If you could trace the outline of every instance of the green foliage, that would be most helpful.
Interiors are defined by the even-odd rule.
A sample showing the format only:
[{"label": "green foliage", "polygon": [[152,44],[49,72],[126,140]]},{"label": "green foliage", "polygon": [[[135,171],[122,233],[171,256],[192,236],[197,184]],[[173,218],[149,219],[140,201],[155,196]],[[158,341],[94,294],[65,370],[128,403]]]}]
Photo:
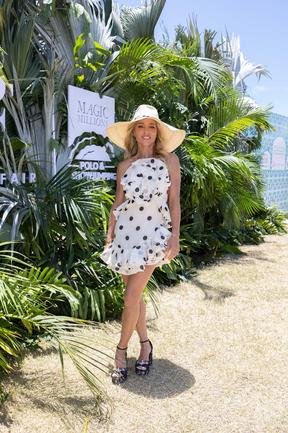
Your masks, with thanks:
[{"label": "green foliage", "polygon": [[241,226],[241,228],[238,234],[238,238],[239,242],[243,243],[247,243],[258,244],[263,241],[265,235],[283,233],[287,233],[287,227],[285,223],[285,215],[273,207],[264,208],[264,209],[251,218],[244,220]]},{"label": "green foliage", "polygon": [[[182,281],[187,281],[195,275],[195,268],[192,260],[190,256],[182,253],[177,256],[171,263],[167,264],[155,269],[154,273],[155,279],[157,286],[163,287],[167,286],[174,285]],[[181,249],[184,251],[183,245],[181,240]]]},{"label": "green foliage", "polygon": [[107,319],[119,317],[123,307],[123,282],[120,276],[107,268],[103,263],[99,257],[101,251],[103,247],[93,254],[91,250],[85,259],[79,260],[74,263],[73,272],[73,282],[82,296],[77,310],[72,315],[85,319],[93,320],[101,322]]},{"label": "green foliage", "polygon": [[[5,229],[5,233],[1,231],[2,240],[8,237],[13,242],[17,240],[18,244],[11,244],[11,250],[16,249],[31,258],[36,265],[53,267],[63,273],[68,284],[82,295],[77,305],[71,310],[72,304],[63,304],[59,310],[67,314],[76,316],[86,319],[104,321],[107,315],[111,314],[121,307],[116,293],[121,292],[121,286],[118,279],[110,272],[106,272],[102,263],[95,252],[103,250],[103,237],[107,227],[109,213],[108,208],[112,201],[113,197],[109,191],[109,187],[102,181],[94,182],[84,178],[78,179],[77,166],[64,167],[53,177],[47,181],[38,168],[36,184],[9,183],[4,187],[0,188],[0,225]],[[20,166],[13,152],[8,153],[4,150],[2,160],[8,172],[11,165],[21,178]],[[28,163],[23,163],[23,157],[20,158],[23,170]],[[106,296],[111,305],[106,309]],[[106,291],[107,280],[111,282]],[[114,288],[117,292],[112,294]]]},{"label": "green foliage", "polygon": [[1,261],[0,276],[0,372],[9,372],[20,358],[26,343],[32,335],[50,335],[51,341],[60,352],[62,361],[64,352],[70,357],[81,375],[90,387],[92,391],[97,398],[103,397],[104,393],[100,383],[92,369],[91,365],[99,369],[108,368],[107,364],[103,363],[103,350],[99,351],[96,347],[83,332],[85,324],[83,321],[67,317],[53,316],[52,311],[57,307],[58,303],[67,301],[71,304],[77,304],[80,297],[79,293],[66,284],[65,277],[59,272],[52,268],[36,268],[29,264],[26,259],[17,253],[12,260],[8,250],[2,250],[0,257]]},{"label": "green foliage", "polygon": [[[73,48],[75,67],[75,84],[81,86],[82,88],[89,87],[92,81],[100,81],[103,69],[106,67],[107,58],[108,60],[110,57],[110,51],[101,46],[98,42],[94,41],[92,46],[87,53],[87,47],[85,50],[85,46],[86,41],[83,34],[80,34],[77,39]],[[84,56],[82,52],[84,49],[86,54]]]},{"label": "green foliage", "polygon": [[[271,130],[267,110],[254,106],[233,87],[233,77],[219,44],[215,42],[216,32],[206,29],[202,39],[196,24],[190,20],[187,29],[177,27],[175,42],[170,45],[153,43],[154,28],[166,1],[154,0],[138,8],[122,8],[119,17],[111,2],[74,2],[10,0],[2,3],[0,13],[1,77],[14,83],[14,94],[6,94],[3,101],[7,111],[7,130],[0,148],[1,169],[9,176],[13,172],[19,173],[18,182],[8,182],[0,190],[0,217],[1,239],[13,241],[0,259],[0,372],[9,372],[31,336],[49,335],[62,354],[66,352],[97,395],[100,385],[89,367],[102,368],[97,351],[82,332],[84,319],[100,322],[112,318],[119,318],[123,307],[123,283],[119,275],[107,269],[99,257],[108,223],[109,211],[114,198],[115,182],[77,179],[77,168],[65,166],[71,152],[67,145],[66,123],[67,119],[66,96],[67,85],[71,83],[116,98],[116,119],[126,121],[139,103],[150,103],[157,107],[162,120],[188,131],[185,143],[177,150],[182,172],[181,199],[181,254],[171,263],[156,269],[145,290],[145,296],[150,298],[157,314],[157,291],[166,286],[191,278],[195,271],[195,265],[225,252],[239,253],[239,246],[244,242],[260,243],[266,234],[285,231],[283,216],[274,209],[266,209],[263,200],[259,162],[252,152],[260,145],[263,132]],[[36,184],[21,184],[21,175],[29,167],[37,173]],[[95,134],[85,134],[75,142],[77,152],[88,141],[95,138]],[[252,65],[248,73],[260,71]],[[26,263],[19,253],[29,256]]]},{"label": "green foliage", "polygon": [[[242,218],[238,229],[228,229],[222,226],[215,228],[213,225],[210,230],[205,232],[199,236],[195,236],[191,237],[190,242],[186,243],[184,248],[190,247],[189,252],[193,258],[195,264],[208,261],[219,255],[227,253],[241,254],[239,247],[244,244],[254,244],[258,245],[264,241],[264,236],[270,234],[287,233],[287,226],[285,223],[285,215],[273,207],[271,208],[264,208],[250,217],[246,217]],[[186,231],[185,238],[190,238]]]},{"label": "green foliage", "polygon": [[10,362],[9,363],[10,359],[16,358],[20,355],[21,346],[18,340],[20,336],[19,333],[12,329],[11,330],[11,325],[5,317],[1,315],[0,318],[0,336],[1,334],[0,343],[0,371],[8,372],[12,370],[12,366]]},{"label": "green foliage", "polygon": [[75,248],[85,249],[87,241],[93,242],[95,246],[99,245],[101,234],[97,240],[92,238],[90,230],[92,226],[95,230],[103,231],[102,220],[104,210],[102,203],[111,199],[106,189],[86,179],[76,179],[77,167],[64,167],[48,182],[38,177],[36,184],[12,184],[1,189],[1,204],[2,224],[7,223],[11,225],[12,242],[19,236],[24,240],[24,252],[28,255],[35,256],[45,262],[55,264],[55,268],[69,269],[72,256]]},{"label": "green foliage", "polygon": [[262,226],[263,230],[265,230],[265,234],[269,234],[286,233],[287,231],[286,218],[285,214],[274,207],[267,207],[261,212],[255,216],[258,223]]},{"label": "green foliage", "polygon": [[186,147],[186,153],[182,149],[183,167],[183,194],[181,195],[182,207],[184,211],[182,219],[184,225],[191,223],[191,218],[196,232],[201,233],[207,228],[216,227],[220,224],[228,228],[239,226],[241,216],[251,214],[262,207],[262,201],[257,188],[258,177],[257,176],[258,169],[256,164],[249,155],[245,155],[238,153],[233,154],[214,149],[209,143],[209,140],[194,136]]},{"label": "green foliage", "polygon": [[132,7],[122,6],[120,16],[123,28],[123,32],[126,39],[131,40],[138,38],[145,37],[149,36],[150,38],[154,38],[154,30],[159,19],[165,4],[167,0],[152,0],[152,1],[143,3],[140,7]]}]

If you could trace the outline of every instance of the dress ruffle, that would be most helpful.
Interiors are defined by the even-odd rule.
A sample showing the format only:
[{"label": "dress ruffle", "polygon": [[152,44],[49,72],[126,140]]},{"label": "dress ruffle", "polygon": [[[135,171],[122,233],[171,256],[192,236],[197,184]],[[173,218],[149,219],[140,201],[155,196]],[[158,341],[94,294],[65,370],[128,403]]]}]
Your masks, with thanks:
[{"label": "dress ruffle", "polygon": [[171,232],[163,226],[159,226],[158,230],[155,232],[155,236],[151,239],[144,241],[140,249],[136,246],[131,249],[126,249],[120,254],[121,251],[114,245],[113,240],[104,250],[100,256],[105,262],[109,268],[123,274],[128,275],[143,271],[145,266],[155,264],[159,266],[171,261],[165,258],[165,252],[168,240],[171,236]]},{"label": "dress ruffle", "polygon": [[169,209],[167,205],[167,192],[168,188],[171,184],[167,167],[165,163],[161,160],[155,158],[147,159],[144,160],[138,160],[133,162],[126,171],[122,177],[121,182],[125,195],[127,199],[114,209],[113,213],[117,221],[119,216],[122,212],[127,210],[128,206],[134,203],[141,205],[141,204],[153,201],[156,202],[163,216],[167,228],[170,227],[171,218]]},{"label": "dress ruffle", "polygon": [[139,199],[150,202],[153,197],[163,195],[161,194],[167,195],[167,188],[171,184],[167,167],[165,163],[162,160],[153,158],[149,161],[135,161],[131,164],[122,177],[121,182],[125,194],[128,199]]}]

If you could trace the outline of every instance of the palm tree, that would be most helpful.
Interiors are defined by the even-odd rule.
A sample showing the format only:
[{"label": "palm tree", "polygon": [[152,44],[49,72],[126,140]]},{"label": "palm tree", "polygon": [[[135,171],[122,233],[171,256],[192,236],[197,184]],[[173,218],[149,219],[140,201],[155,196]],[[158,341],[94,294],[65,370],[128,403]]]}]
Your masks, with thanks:
[{"label": "palm tree", "polygon": [[216,61],[221,63],[221,54],[220,50],[221,42],[215,43],[214,40],[217,33],[214,31],[209,29],[205,29],[203,35],[203,39],[198,27],[197,20],[189,18],[186,27],[179,25],[176,27],[175,34],[175,39],[172,46],[183,54],[187,56],[191,56],[202,57]]},{"label": "palm tree", "polygon": [[[53,14],[57,21],[61,21],[58,12],[68,12],[69,15],[76,8],[76,15],[69,17],[72,32],[76,35],[76,39],[83,30],[83,23],[86,27],[86,32],[89,28],[93,39],[100,43],[103,47],[108,48],[107,42],[113,37],[117,43],[121,43],[138,38],[147,37],[154,39],[154,30],[167,0],[146,0],[140,7],[130,7],[122,5],[120,9],[114,0],[79,0],[65,1],[53,0],[45,6],[45,2],[38,2],[45,11]],[[30,0],[29,3],[34,5],[37,3]],[[81,32],[77,31],[81,26]],[[65,29],[57,29],[61,32]]]},{"label": "palm tree", "polygon": [[154,31],[156,26],[166,2],[166,0],[152,0],[148,1],[146,0],[144,4],[139,7],[132,7],[122,6],[120,16],[120,20],[122,25],[124,38],[128,41],[139,38],[143,38],[148,37],[154,40]]},{"label": "palm tree", "polygon": [[260,64],[254,64],[248,61],[245,57],[243,53],[240,48],[240,37],[233,34],[230,37],[227,33],[226,37],[222,37],[221,50],[222,56],[225,62],[228,66],[232,73],[233,81],[233,87],[238,90],[244,94],[246,93],[247,87],[245,81],[248,77],[255,74],[259,80],[263,76],[270,77],[269,71],[266,68],[266,67]]},{"label": "palm tree", "polygon": [[[195,253],[209,250],[216,251],[225,243],[229,244],[229,233],[233,230],[238,230],[243,220],[255,214],[264,207],[259,167],[256,158],[249,153],[259,146],[262,133],[270,129],[267,111],[249,103],[237,89],[233,88],[233,78],[230,70],[223,59],[221,43],[214,44],[215,32],[206,30],[204,34],[204,45],[196,21],[189,20],[187,28],[177,27],[175,42],[170,45],[170,50],[182,58],[186,58],[194,63],[198,62],[203,66],[208,65],[218,73],[218,81],[216,75],[210,76],[216,81],[210,80],[210,87],[204,75],[198,84],[194,79],[191,83],[181,71],[177,75],[183,84],[182,89],[170,103],[163,106],[175,115],[174,121],[177,125],[176,118],[181,119],[189,133],[185,145],[176,151],[180,159],[183,173],[181,200],[183,212],[181,222],[182,251],[195,257]],[[176,100],[180,109],[174,110]]]},{"label": "palm tree", "polygon": [[251,124],[248,117],[232,123],[220,129],[209,137],[200,137],[196,135],[188,136],[186,145],[178,151],[183,172],[182,180],[181,207],[183,211],[181,217],[181,250],[185,253],[194,257],[202,254],[215,253],[224,244],[231,244],[228,233],[239,229],[243,220],[254,215],[264,208],[259,166],[253,155],[249,155],[238,152],[228,152],[218,147],[216,143],[226,146],[227,141],[241,134],[243,123]]},{"label": "palm tree", "polygon": [[[7,362],[7,353],[13,354],[19,350],[20,339],[15,328],[14,316],[29,331],[37,329],[50,333],[65,351],[71,355],[74,362],[93,385],[95,378],[89,374],[88,364],[93,365],[97,362],[91,353],[81,352],[85,343],[72,334],[82,322],[70,323],[70,319],[52,317],[45,307],[59,296],[65,298],[73,314],[94,320],[105,320],[106,311],[110,309],[112,316],[121,302],[120,279],[99,265],[97,252],[90,253],[92,248],[101,249],[103,225],[107,224],[107,206],[113,198],[110,190],[102,185],[93,186],[87,181],[78,181],[72,178],[73,168],[59,170],[61,157],[67,152],[65,126],[66,117],[65,96],[67,83],[82,83],[84,87],[116,98],[117,118],[126,119],[137,105],[145,100],[158,108],[162,119],[188,131],[187,141],[178,151],[183,172],[181,242],[183,255],[168,268],[165,275],[156,273],[159,282],[177,281],[177,272],[185,272],[185,267],[190,267],[193,251],[210,248],[215,251],[229,239],[230,230],[238,228],[242,219],[252,215],[263,206],[258,166],[249,152],[256,147],[262,132],[269,129],[266,112],[257,108],[251,108],[232,85],[233,79],[231,72],[223,60],[219,45],[214,43],[215,31],[205,31],[203,48],[198,30],[191,21],[187,36],[179,29],[176,43],[171,47],[159,46],[153,42],[154,28],[164,6],[165,0],[153,0],[138,8],[124,8],[119,12],[112,1],[89,0],[48,2],[9,0],[2,3],[0,23],[0,42],[6,53],[3,63],[3,73],[14,85],[14,94],[5,96],[4,103],[11,117],[7,127],[9,134],[21,138],[17,142],[20,148],[13,157],[8,139],[4,144],[7,152],[0,153],[1,163],[19,168],[33,163],[32,156],[44,172],[36,186],[10,185],[0,190],[1,224],[12,228],[12,238],[25,240],[21,247],[41,269],[28,265],[28,270],[1,268],[2,286],[2,308],[6,315],[0,317],[0,326],[3,330],[0,346],[5,348],[6,353],[0,352],[0,362]],[[83,369],[75,353],[79,348],[87,369]],[[60,272],[65,281],[55,281],[55,269]],[[51,266],[52,287],[47,275]],[[254,130],[252,136],[246,133],[250,127]],[[64,287],[68,281],[71,291]],[[65,345],[60,338],[63,331]],[[6,332],[10,325],[13,333]]]},{"label": "palm tree", "polygon": [[[154,0],[138,8],[124,8],[119,15],[113,2],[97,0],[81,0],[69,2],[38,2],[30,0],[24,3],[17,0],[4,1],[1,13],[0,44],[7,54],[4,58],[3,69],[6,79],[14,85],[14,95],[7,93],[3,102],[13,121],[13,126],[19,138],[28,145],[26,149],[38,162],[48,178],[55,174],[62,165],[67,153],[66,138],[62,128],[66,121],[63,115],[67,85],[74,83],[74,47],[81,34],[84,42],[81,46],[81,56],[88,59],[92,56],[97,63],[97,57],[104,61],[106,67],[100,69],[94,66],[89,82],[100,83],[107,76],[107,69],[117,56],[121,45],[125,42],[125,38],[133,39],[140,36],[152,37],[156,23],[165,4],[165,0]],[[112,33],[118,31],[117,35]]]}]

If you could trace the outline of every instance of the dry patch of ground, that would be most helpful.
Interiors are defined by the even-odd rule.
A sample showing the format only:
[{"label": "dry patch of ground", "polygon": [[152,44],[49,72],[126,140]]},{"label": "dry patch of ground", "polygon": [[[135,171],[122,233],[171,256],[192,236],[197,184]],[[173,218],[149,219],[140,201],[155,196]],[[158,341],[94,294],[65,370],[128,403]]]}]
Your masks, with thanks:
[{"label": "dry patch of ground", "polygon": [[[121,387],[111,385],[109,376],[102,374],[101,378],[114,404],[111,419],[105,423],[97,421],[97,413],[90,393],[83,384],[73,366],[67,361],[66,368],[67,385],[64,389],[58,355],[52,352],[39,356],[27,356],[19,373],[14,375],[9,386],[9,398],[0,417],[0,433],[83,433],[86,416],[89,421],[88,433],[279,433],[288,433],[287,317],[288,309],[288,236],[268,236],[264,245],[242,247],[243,256],[229,256],[217,263],[200,270],[192,282],[182,284],[166,291],[159,297],[160,313],[156,319],[153,310],[149,305],[149,335],[155,347],[155,359],[149,376],[143,378],[134,375],[133,366],[139,349],[136,333],[132,338],[129,347],[129,380]],[[111,356],[118,340],[119,324],[111,323],[95,333],[95,342],[106,344],[110,338]]]}]

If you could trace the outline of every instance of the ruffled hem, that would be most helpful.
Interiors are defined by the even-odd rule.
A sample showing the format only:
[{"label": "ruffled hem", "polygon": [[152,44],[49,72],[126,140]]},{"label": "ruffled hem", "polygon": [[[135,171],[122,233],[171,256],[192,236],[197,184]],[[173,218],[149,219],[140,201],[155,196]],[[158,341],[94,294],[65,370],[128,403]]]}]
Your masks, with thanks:
[{"label": "ruffled hem", "polygon": [[143,243],[139,249],[135,247],[131,249],[124,250],[123,254],[119,258],[117,254],[117,249],[114,245],[113,240],[104,250],[99,257],[106,263],[107,267],[121,274],[128,275],[144,271],[146,265],[151,265],[153,264],[159,266],[170,262],[171,261],[165,258],[165,251],[167,246],[167,242],[171,235],[170,231],[161,224],[155,232],[154,239]]}]

